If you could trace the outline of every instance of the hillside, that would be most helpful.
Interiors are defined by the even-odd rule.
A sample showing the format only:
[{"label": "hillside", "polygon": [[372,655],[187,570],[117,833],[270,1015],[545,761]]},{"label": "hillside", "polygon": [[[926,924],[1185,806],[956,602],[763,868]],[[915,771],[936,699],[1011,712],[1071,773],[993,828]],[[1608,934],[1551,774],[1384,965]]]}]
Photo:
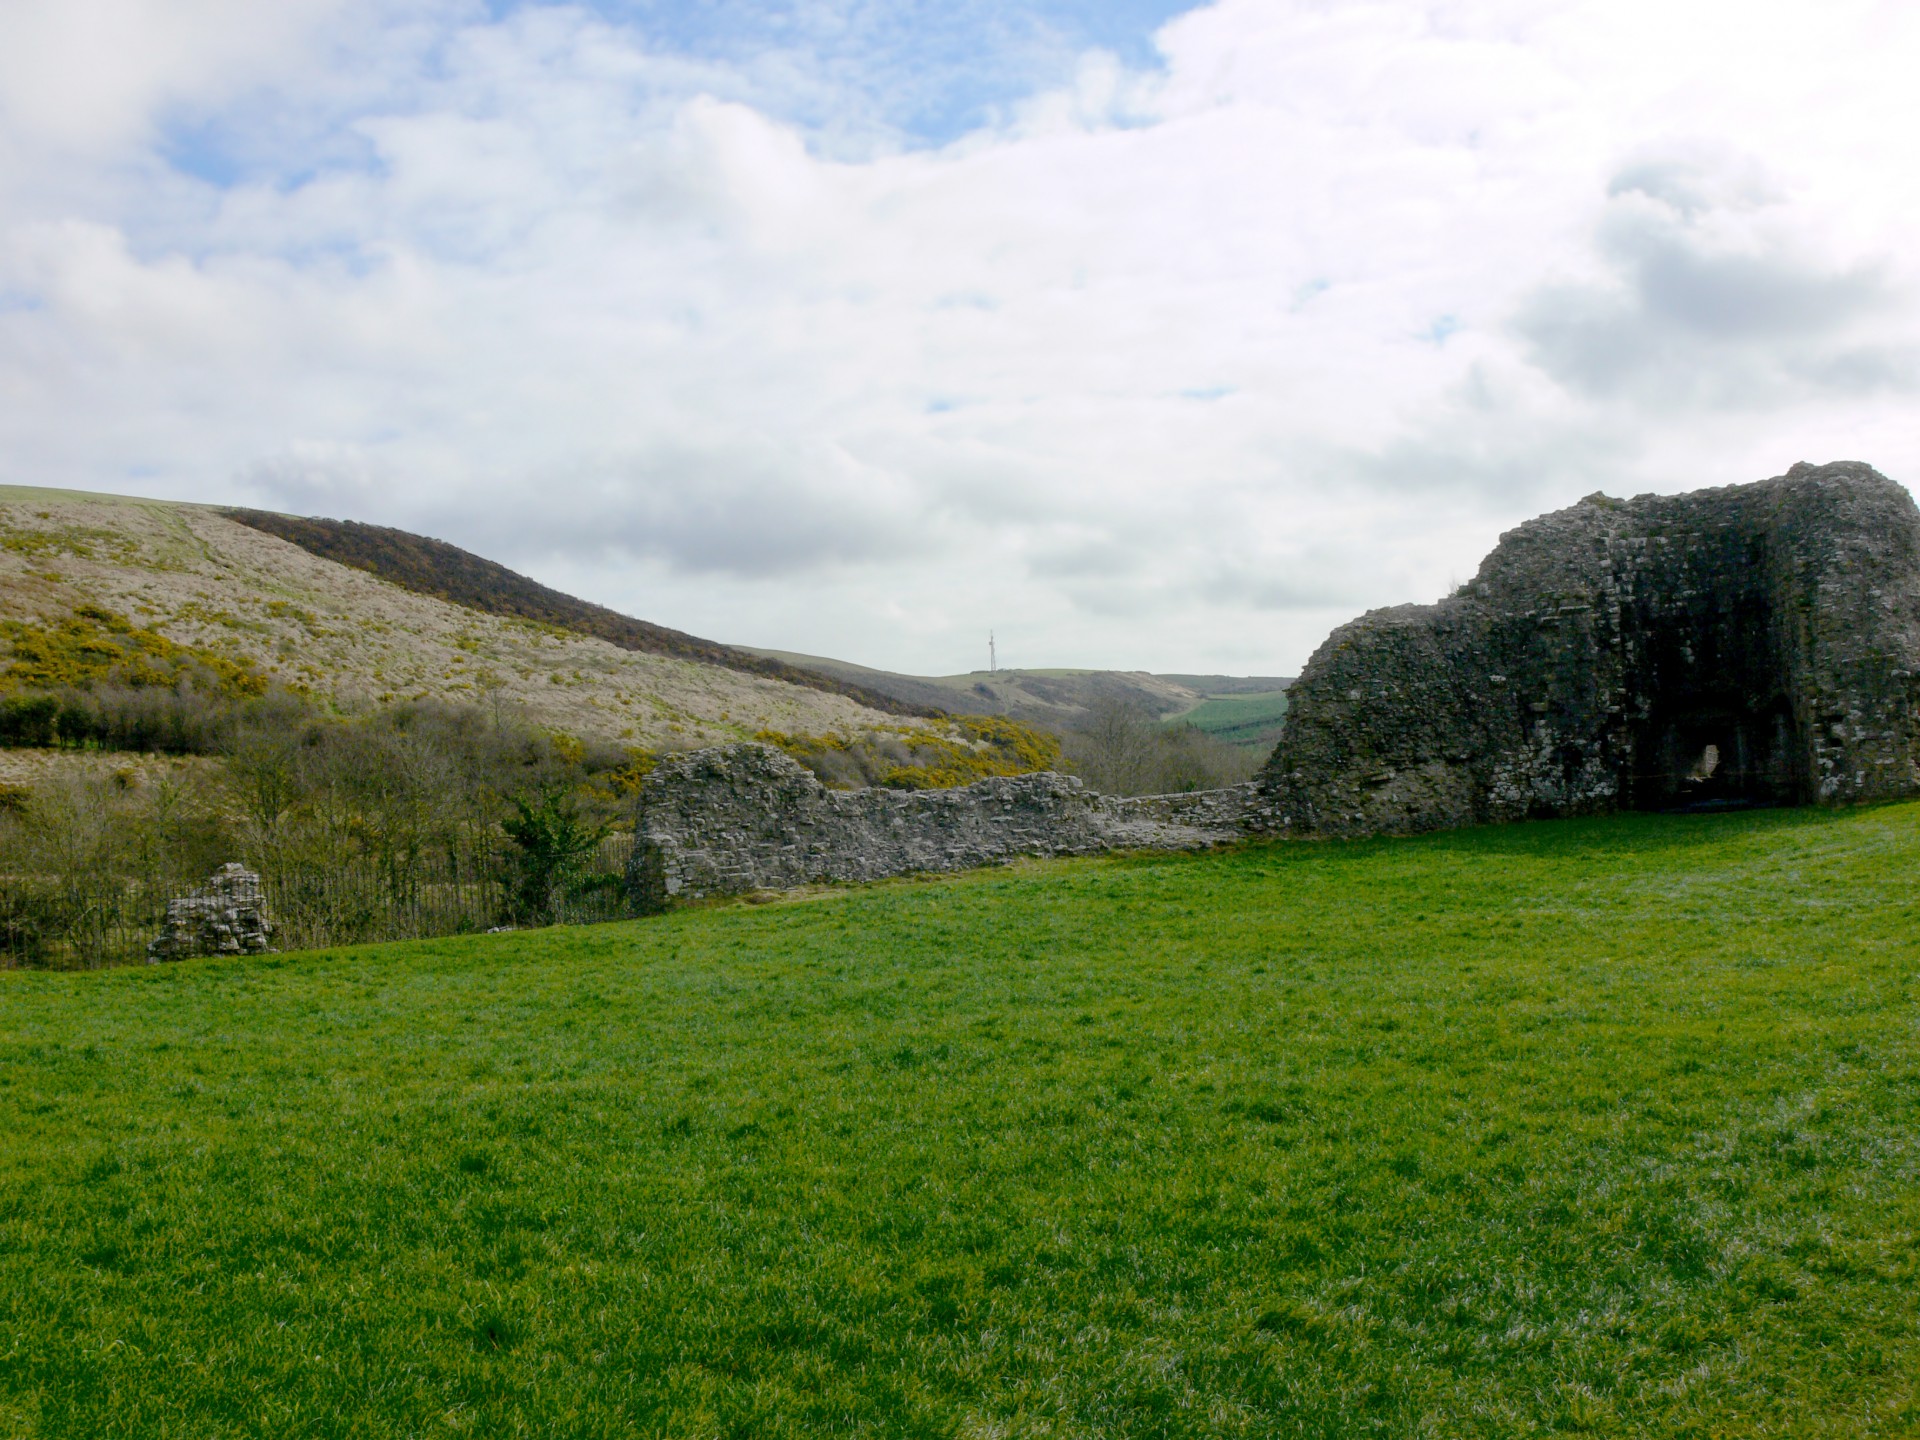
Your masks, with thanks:
[{"label": "hillside", "polygon": [[[744,738],[763,728],[807,734],[902,724],[892,700],[863,704],[834,682],[807,676],[798,684],[751,656],[630,620],[573,600],[572,618],[597,625],[604,635],[560,628],[563,597],[472,556],[482,581],[535,613],[486,613],[343,565],[209,507],[23,487],[0,487],[0,618],[32,628],[67,623],[88,606],[212,661],[255,667],[263,675],[352,705],[425,696],[511,706],[538,723],[581,736],[649,746],[680,746]],[[18,658],[18,635],[0,635],[0,662]],[[501,577],[522,582],[516,592]]]},{"label": "hillside", "polygon": [[1192,709],[1179,714],[1175,719],[1235,746],[1267,753],[1271,751],[1284,725],[1288,704],[1286,689],[1275,688],[1270,690],[1211,693]]},{"label": "hillside", "polygon": [[655,921],[89,974],[0,973],[0,1433],[25,1435],[292,1434],[1214,1437],[1911,1436],[1920,1425],[1920,1143],[1915,1140],[1918,805],[1842,813],[1783,811],[1535,823],[1393,842],[1266,845],[1217,855],[1073,862],[815,895],[800,903],[682,911]]},{"label": "hillside", "polygon": [[1278,694],[1290,683],[1290,677],[1231,677],[1078,669],[1012,669],[945,676],[914,676],[879,670],[829,658],[776,650],[755,650],[755,654],[786,662],[907,703],[954,712],[1001,715],[1058,730],[1073,730],[1101,702],[1120,702],[1162,719],[1179,719],[1217,697]]},{"label": "hillside", "polygon": [[446,542],[387,527],[234,508],[220,512],[239,523],[290,542],[318,556],[370,573],[405,589],[488,614],[518,618],[607,641],[623,649],[697,661],[847,696],[872,709],[925,716],[939,714],[757,653],[658,626],[567,595]]}]

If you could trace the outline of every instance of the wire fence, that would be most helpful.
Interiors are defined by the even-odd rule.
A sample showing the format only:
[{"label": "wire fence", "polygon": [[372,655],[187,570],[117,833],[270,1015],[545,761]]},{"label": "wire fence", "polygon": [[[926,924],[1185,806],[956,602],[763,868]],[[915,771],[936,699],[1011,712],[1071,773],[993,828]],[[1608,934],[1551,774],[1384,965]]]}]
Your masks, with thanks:
[{"label": "wire fence", "polygon": [[[555,891],[539,916],[518,915],[509,851],[504,845],[483,844],[388,858],[317,859],[262,847],[261,853],[230,856],[260,874],[276,950],[289,951],[480,932],[505,924],[595,923],[631,917],[636,912],[624,882],[634,838],[618,833],[602,840],[583,878],[589,883]],[[0,968],[89,969],[146,962],[148,945],[162,933],[169,901],[192,893],[208,881],[207,868],[158,864],[134,875],[73,868],[60,874],[7,873],[0,857]]]}]

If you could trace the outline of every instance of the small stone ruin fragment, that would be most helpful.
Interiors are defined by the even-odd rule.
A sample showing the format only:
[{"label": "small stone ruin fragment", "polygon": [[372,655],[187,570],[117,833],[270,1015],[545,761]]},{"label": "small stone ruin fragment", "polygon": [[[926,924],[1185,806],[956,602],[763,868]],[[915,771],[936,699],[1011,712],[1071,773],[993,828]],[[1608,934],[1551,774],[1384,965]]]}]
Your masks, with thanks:
[{"label": "small stone ruin fragment", "polygon": [[259,874],[230,861],[213,874],[206,885],[186,896],[169,900],[161,935],[149,944],[146,957],[151,964],[200,956],[268,953],[274,926],[266,915]]}]

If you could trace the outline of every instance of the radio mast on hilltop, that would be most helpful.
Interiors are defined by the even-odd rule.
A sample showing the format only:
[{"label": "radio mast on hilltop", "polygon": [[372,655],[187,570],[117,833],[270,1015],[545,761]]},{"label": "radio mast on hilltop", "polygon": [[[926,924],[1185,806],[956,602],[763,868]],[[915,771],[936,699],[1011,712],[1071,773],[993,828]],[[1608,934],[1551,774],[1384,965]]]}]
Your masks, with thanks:
[{"label": "radio mast on hilltop", "polygon": [[997,658],[994,634],[990,629],[989,642],[989,673],[995,673],[997,669]]}]

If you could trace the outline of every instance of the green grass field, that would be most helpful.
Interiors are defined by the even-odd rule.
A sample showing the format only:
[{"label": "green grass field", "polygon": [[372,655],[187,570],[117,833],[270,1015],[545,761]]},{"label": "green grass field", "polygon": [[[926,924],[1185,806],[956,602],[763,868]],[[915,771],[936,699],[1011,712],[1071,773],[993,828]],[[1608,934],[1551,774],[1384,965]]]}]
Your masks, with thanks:
[{"label": "green grass field", "polygon": [[1287,710],[1287,693],[1282,690],[1257,694],[1210,697],[1193,709],[1167,718],[1167,723],[1188,724],[1229,743],[1270,748],[1280,733]]},{"label": "green grass field", "polygon": [[837,893],[802,903],[688,911],[651,922],[120,972],[0,975],[0,1436],[1528,1436],[1888,1436],[1920,1434],[1920,805],[1841,815],[1795,812],[1538,824],[1388,843],[1266,846],[1221,855],[1077,862]]}]

